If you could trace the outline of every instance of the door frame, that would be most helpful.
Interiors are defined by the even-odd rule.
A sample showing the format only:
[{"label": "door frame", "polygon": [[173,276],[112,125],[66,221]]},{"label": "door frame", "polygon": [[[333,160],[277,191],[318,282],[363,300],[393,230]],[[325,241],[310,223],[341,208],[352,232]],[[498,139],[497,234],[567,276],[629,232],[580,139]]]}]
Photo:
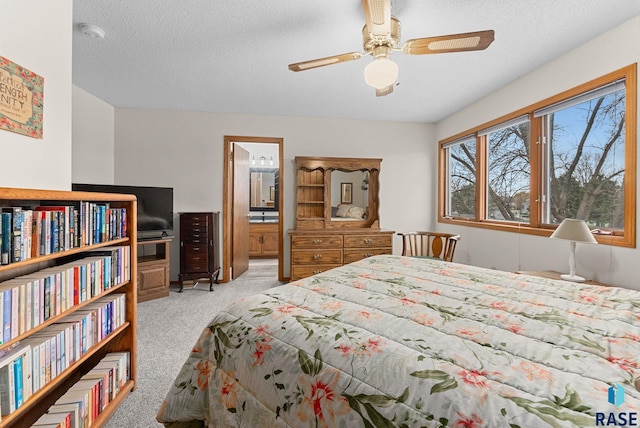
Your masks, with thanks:
[{"label": "door frame", "polygon": [[284,281],[283,268],[283,260],[284,207],[284,167],[283,162],[284,138],[268,137],[230,136],[224,135],[223,185],[223,248],[222,277],[220,282],[224,283],[229,281],[231,276],[230,274],[232,253],[231,249],[232,245],[231,231],[233,227],[233,221],[231,213],[233,192],[232,143],[261,143],[278,144],[279,191],[278,196],[278,281]]}]

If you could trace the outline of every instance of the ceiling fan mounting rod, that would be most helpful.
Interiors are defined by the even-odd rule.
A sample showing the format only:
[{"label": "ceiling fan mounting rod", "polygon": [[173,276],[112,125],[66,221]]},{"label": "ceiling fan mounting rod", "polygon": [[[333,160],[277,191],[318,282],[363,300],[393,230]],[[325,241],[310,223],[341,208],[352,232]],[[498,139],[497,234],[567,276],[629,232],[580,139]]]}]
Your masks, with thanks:
[{"label": "ceiling fan mounting rod", "polygon": [[386,58],[388,57],[391,50],[392,50],[390,46],[384,45],[380,45],[382,46],[377,46],[373,48],[371,52],[373,57],[376,59],[383,57]]},{"label": "ceiling fan mounting rod", "polygon": [[367,52],[371,51],[380,46],[385,46],[392,49],[397,49],[399,45],[401,24],[399,20],[394,17],[391,17],[390,24],[390,31],[386,34],[372,34],[366,23],[362,30],[363,40],[363,47],[366,53]]}]

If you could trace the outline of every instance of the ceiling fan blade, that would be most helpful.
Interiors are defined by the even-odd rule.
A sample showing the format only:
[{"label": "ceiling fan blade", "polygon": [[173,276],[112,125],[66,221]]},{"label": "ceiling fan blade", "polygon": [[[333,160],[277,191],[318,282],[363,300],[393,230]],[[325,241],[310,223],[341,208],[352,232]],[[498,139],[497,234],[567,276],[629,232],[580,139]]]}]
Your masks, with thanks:
[{"label": "ceiling fan blade", "polygon": [[292,71],[297,72],[320,67],[339,63],[358,59],[363,55],[358,52],[352,52],[343,54],[326,57],[292,64],[289,64],[288,68]]},{"label": "ceiling fan blade", "polygon": [[403,53],[413,55],[432,54],[469,51],[486,49],[494,40],[494,30],[487,30],[476,32],[464,33],[433,37],[421,38],[407,40],[402,47]]},{"label": "ceiling fan blade", "polygon": [[377,36],[385,36],[391,33],[391,15],[390,8],[391,10],[390,0],[362,0],[362,6],[365,14],[366,26],[370,34]]},{"label": "ceiling fan blade", "polygon": [[393,91],[393,84],[381,89],[376,89],[376,96],[379,97],[388,95],[392,93]]}]

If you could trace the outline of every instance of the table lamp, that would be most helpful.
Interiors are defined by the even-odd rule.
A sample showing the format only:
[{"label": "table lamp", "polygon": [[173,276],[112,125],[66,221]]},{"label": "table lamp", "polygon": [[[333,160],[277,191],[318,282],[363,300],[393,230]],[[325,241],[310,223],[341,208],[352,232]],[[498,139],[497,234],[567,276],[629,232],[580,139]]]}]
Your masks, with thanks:
[{"label": "table lamp", "polygon": [[569,274],[562,274],[561,278],[565,280],[576,282],[584,282],[585,278],[576,275],[575,272],[576,265],[575,258],[575,252],[576,242],[588,243],[593,244],[597,244],[597,242],[584,220],[565,218],[553,233],[550,238],[569,240],[570,244],[569,269]]}]

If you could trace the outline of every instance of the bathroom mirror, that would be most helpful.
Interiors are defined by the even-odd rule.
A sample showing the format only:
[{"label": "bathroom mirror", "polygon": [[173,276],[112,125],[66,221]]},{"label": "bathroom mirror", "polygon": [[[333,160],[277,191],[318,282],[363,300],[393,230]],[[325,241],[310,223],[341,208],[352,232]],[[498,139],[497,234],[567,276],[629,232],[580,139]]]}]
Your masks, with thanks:
[{"label": "bathroom mirror", "polygon": [[279,168],[250,168],[250,211],[278,211],[279,176]]}]

